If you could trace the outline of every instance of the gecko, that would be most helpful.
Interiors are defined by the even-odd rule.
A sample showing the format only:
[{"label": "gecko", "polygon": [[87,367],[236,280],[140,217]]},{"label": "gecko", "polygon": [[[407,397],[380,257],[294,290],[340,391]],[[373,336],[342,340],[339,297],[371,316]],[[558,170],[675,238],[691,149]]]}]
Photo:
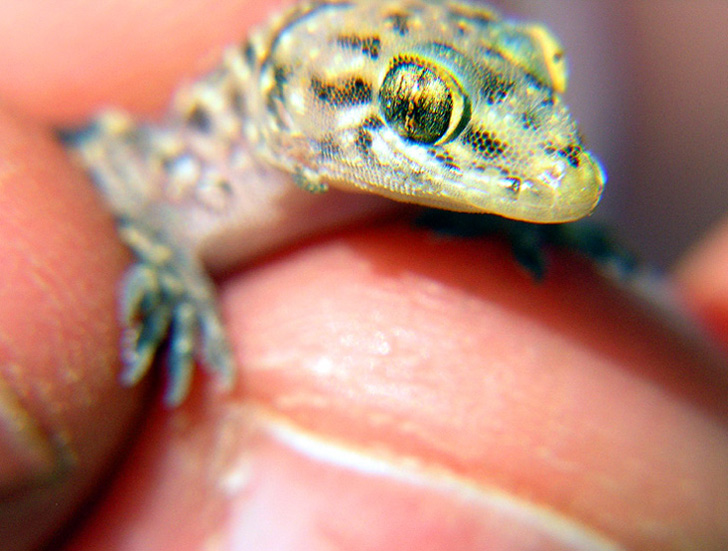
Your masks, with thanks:
[{"label": "gecko", "polygon": [[120,286],[122,382],[131,386],[143,378],[165,345],[168,376],[164,400],[172,407],[185,400],[198,361],[229,387],[236,370],[207,268],[229,252],[232,235],[244,250],[253,228],[274,233],[276,206],[283,201],[325,201],[328,188],[373,194],[399,201],[458,212],[489,213],[528,223],[551,224],[577,220],[590,214],[599,200],[607,177],[597,158],[585,149],[575,121],[561,98],[567,87],[566,59],[559,40],[541,24],[507,20],[485,5],[465,1],[431,0],[319,0],[291,6],[241,43],[227,47],[217,68],[178,89],[162,122],[138,121],[126,113],[108,109],[67,140],[73,153],[91,176],[116,220],[120,236],[136,257]]}]

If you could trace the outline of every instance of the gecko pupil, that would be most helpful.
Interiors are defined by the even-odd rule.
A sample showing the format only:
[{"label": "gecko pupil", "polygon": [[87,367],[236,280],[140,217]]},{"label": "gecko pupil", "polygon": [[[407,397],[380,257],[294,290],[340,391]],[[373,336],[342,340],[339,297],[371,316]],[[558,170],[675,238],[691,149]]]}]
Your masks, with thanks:
[{"label": "gecko pupil", "polygon": [[453,98],[447,84],[430,69],[411,62],[404,62],[394,65],[386,75],[379,92],[379,100],[381,109],[386,122],[402,137],[415,142],[430,144],[442,138],[450,125],[453,109]]}]

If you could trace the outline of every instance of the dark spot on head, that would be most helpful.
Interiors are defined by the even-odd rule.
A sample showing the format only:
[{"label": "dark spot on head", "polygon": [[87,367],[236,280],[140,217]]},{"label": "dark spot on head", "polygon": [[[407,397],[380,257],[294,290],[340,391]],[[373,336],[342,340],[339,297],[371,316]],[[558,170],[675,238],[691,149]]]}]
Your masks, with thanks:
[{"label": "dark spot on head", "polygon": [[553,94],[549,94],[548,96],[543,99],[540,103],[541,107],[550,108],[554,107],[554,98]]},{"label": "dark spot on head", "polygon": [[355,144],[362,154],[366,156],[370,154],[373,140],[369,131],[363,127],[362,127],[357,130],[357,136],[355,140]]},{"label": "dark spot on head", "polygon": [[507,189],[515,195],[518,195],[520,191],[520,187],[522,182],[519,178],[510,176],[506,180],[510,182],[510,184]]},{"label": "dark spot on head", "polygon": [[380,117],[376,116],[370,116],[363,122],[362,127],[364,128],[371,129],[375,130],[381,128],[384,124]]},{"label": "dark spot on head", "polygon": [[370,85],[360,77],[351,77],[333,82],[327,82],[318,77],[312,77],[310,86],[313,92],[318,99],[323,102],[335,106],[347,106],[363,104],[371,101],[372,97],[372,90]]},{"label": "dark spot on head", "polygon": [[460,166],[456,164],[454,158],[445,150],[441,148],[429,148],[428,152],[436,161],[446,168],[453,171],[461,172]]},{"label": "dark spot on head", "polygon": [[325,160],[335,160],[341,156],[341,150],[338,144],[331,137],[327,137],[319,142],[319,152],[321,157]]},{"label": "dark spot on head", "polygon": [[471,126],[465,130],[462,136],[463,141],[469,145],[482,156],[489,159],[494,159],[503,155],[507,148],[507,144],[495,137],[493,133],[483,129],[478,129]]},{"label": "dark spot on head", "polygon": [[571,144],[565,147],[558,149],[551,144],[549,144],[544,147],[545,152],[550,155],[556,155],[564,159],[574,168],[578,168],[580,165],[580,156],[583,148],[577,144]]},{"label": "dark spot on head", "polygon": [[522,127],[527,130],[536,129],[540,126],[539,118],[535,111],[526,111],[521,114]]},{"label": "dark spot on head", "polygon": [[381,45],[381,41],[379,37],[375,36],[340,35],[337,39],[337,45],[359,51],[366,56],[374,60],[378,59]]},{"label": "dark spot on head", "polygon": [[546,89],[551,90],[551,87],[546,84],[530,72],[524,71],[523,76],[524,79],[527,83],[529,87],[540,89]]},{"label": "dark spot on head", "polygon": [[560,150],[559,154],[566,159],[569,164],[574,168],[578,168],[580,164],[580,155],[582,151],[581,146],[573,144],[571,144],[561,150]]},{"label": "dark spot on head", "polygon": [[409,13],[402,12],[394,13],[387,17],[385,21],[390,24],[393,30],[402,36],[406,35],[409,31],[409,20],[411,16]]},{"label": "dark spot on head", "polygon": [[495,71],[490,69],[486,69],[483,78],[483,85],[481,90],[481,94],[489,105],[492,105],[503,101],[515,86],[515,82],[503,78]]}]

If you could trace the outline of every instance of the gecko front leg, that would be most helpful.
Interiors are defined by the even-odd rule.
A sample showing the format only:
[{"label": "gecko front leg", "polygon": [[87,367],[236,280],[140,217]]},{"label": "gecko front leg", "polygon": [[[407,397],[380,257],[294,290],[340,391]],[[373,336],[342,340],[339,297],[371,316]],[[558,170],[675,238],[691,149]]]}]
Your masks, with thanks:
[{"label": "gecko front leg", "polygon": [[169,347],[167,356],[169,381],[164,399],[169,406],[178,405],[188,394],[195,361],[218,373],[223,383],[228,386],[232,383],[234,372],[232,356],[217,307],[214,287],[199,261],[191,256],[187,250],[173,247],[172,240],[148,230],[137,221],[121,219],[119,223],[120,236],[135,254],[137,261],[128,271],[122,284],[121,301],[121,320],[125,328],[122,344],[122,356],[125,367],[121,375],[122,382],[132,386],[146,374],[162,344],[169,338]]},{"label": "gecko front leg", "polygon": [[[89,129],[69,138],[116,215],[120,237],[134,254],[135,262],[128,270],[121,285],[119,314],[123,330],[121,352],[124,368],[120,378],[125,385],[133,385],[145,376],[162,346],[168,343],[166,358],[169,381],[164,399],[170,407],[180,404],[188,394],[196,361],[217,374],[226,387],[232,383],[234,373],[232,355],[218,310],[214,286],[190,240],[181,229],[180,214],[194,215],[194,208],[183,208],[185,191],[180,190],[182,176],[169,170],[168,162],[179,162],[181,155],[187,155],[189,146],[182,141],[174,145],[166,132],[151,126],[138,125],[122,113],[110,112],[101,117]],[[204,202],[195,199],[193,192],[192,202],[205,209]]]}]

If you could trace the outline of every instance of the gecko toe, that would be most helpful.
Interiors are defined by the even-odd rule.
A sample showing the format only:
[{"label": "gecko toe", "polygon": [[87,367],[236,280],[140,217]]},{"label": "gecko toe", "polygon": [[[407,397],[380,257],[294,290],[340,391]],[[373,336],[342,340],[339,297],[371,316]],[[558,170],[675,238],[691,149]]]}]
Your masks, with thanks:
[{"label": "gecko toe", "polygon": [[121,307],[122,323],[124,327],[122,338],[122,356],[125,367],[121,374],[121,381],[128,386],[136,384],[148,372],[158,349],[166,338],[171,320],[171,306],[163,302],[163,297],[156,272],[144,263],[138,263],[129,270],[122,286]]},{"label": "gecko toe", "polygon": [[228,388],[232,386],[235,374],[233,356],[229,343],[219,317],[212,312],[210,312],[200,317],[200,329],[203,343],[202,354],[204,365],[208,366],[208,369],[215,372],[219,377],[224,387]]},{"label": "gecko toe", "polygon": [[169,380],[164,398],[165,403],[170,406],[178,406],[188,394],[194,369],[196,344],[198,331],[197,313],[194,305],[188,302],[183,302],[176,307],[174,311],[167,359]]},{"label": "gecko toe", "polygon": [[189,259],[174,254],[161,263],[151,261],[136,249],[138,260],[127,272],[121,291],[121,322],[124,328],[122,342],[124,367],[121,374],[121,382],[128,386],[134,385],[144,377],[165,344],[168,379],[164,402],[173,408],[183,402],[189,392],[196,362],[200,361],[209,371],[217,373],[226,387],[231,385],[234,373],[232,355],[216,305],[213,288],[204,271]]}]

